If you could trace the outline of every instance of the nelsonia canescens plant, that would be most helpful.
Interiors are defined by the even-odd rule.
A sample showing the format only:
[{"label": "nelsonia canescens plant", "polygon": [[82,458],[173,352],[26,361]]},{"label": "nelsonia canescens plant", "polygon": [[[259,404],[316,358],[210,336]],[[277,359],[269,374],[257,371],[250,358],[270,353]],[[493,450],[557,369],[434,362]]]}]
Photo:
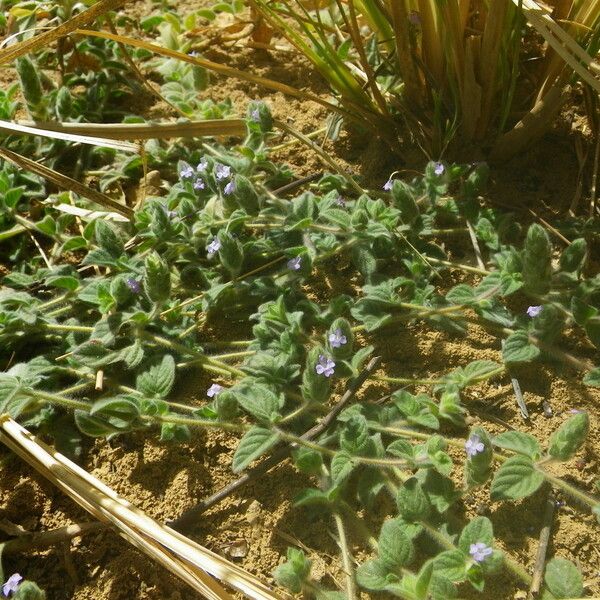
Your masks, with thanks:
[{"label": "nelsonia canescens plant", "polygon": [[[460,585],[469,585],[486,597],[486,579],[504,569],[526,586],[531,575],[500,548],[488,517],[465,518],[461,503],[476,488],[483,488],[493,502],[515,502],[548,485],[600,517],[600,501],[581,487],[554,475],[548,465],[571,460],[585,442],[590,422],[586,412],[575,411],[545,440],[514,430],[493,436],[480,425],[467,430],[465,388],[501,377],[517,364],[563,360],[583,371],[587,385],[600,385],[599,369],[561,349],[560,337],[568,326],[599,346],[597,321],[600,281],[586,272],[588,223],[568,222],[573,242],[558,255],[542,226],[523,228],[516,218],[480,204],[488,172],[486,164],[460,165],[430,162],[424,174],[407,183],[392,176],[384,189],[357,192],[342,176],[328,174],[290,198],[276,191],[289,181],[289,171],[268,160],[272,118],[264,102],[252,102],[247,111],[247,138],[234,149],[208,144],[171,165],[166,195],[149,197],[130,223],[93,218],[81,230],[62,228],[57,252],[76,251],[86,269],[26,261],[18,253],[0,292],[0,355],[14,364],[0,375],[0,410],[53,437],[61,451],[78,454],[81,434],[111,437],[139,429],[174,442],[190,440],[192,427],[220,428],[240,436],[231,468],[239,473],[291,443],[293,464],[314,483],[295,498],[296,506],[330,516],[342,541],[350,528],[368,557],[355,569],[347,542],[341,544],[349,591],[355,587],[418,600],[458,597]],[[427,379],[376,374],[366,367],[392,330],[399,339],[415,321],[459,337],[474,323],[496,336],[499,361],[477,360]],[[337,598],[338,592],[324,589],[311,576],[310,560],[293,548],[274,576],[292,591]],[[555,558],[546,565],[544,599],[577,597],[583,594],[580,571],[566,559]],[[380,401],[352,400],[314,438],[306,436],[334,406],[343,387],[367,377],[391,388]],[[174,385],[195,366],[211,374],[204,405],[196,406],[175,400]],[[486,267],[478,268],[453,262],[447,250],[454,235],[468,235],[469,225],[475,233]],[[313,294],[318,280],[338,271],[356,280],[356,293]],[[202,325],[226,319],[252,334],[245,339],[207,339]],[[13,191],[17,182],[6,175],[0,196],[12,220],[20,214],[27,196]],[[385,495],[394,507],[383,523],[367,526],[356,514],[370,509]],[[450,269],[465,272],[464,282],[443,291],[439,275]],[[102,392],[91,391],[101,371]],[[48,206],[46,218],[56,222],[57,214]],[[0,244],[16,244],[14,235]]]}]

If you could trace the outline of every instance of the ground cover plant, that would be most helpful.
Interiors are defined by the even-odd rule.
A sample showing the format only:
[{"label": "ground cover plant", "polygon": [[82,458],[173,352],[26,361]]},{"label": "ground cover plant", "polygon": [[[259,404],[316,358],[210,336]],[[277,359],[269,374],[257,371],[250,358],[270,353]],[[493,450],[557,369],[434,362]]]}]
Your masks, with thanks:
[{"label": "ground cover plant", "polygon": [[[134,433],[159,439],[170,448],[198,443],[197,430],[221,430],[237,440],[230,467],[237,480],[220,498],[259,478],[269,479],[269,469],[288,459],[306,482],[292,505],[332,526],[339,549],[342,578],[337,587],[312,575],[311,560],[298,541],[273,573],[275,583],[293,593],[328,599],[382,593],[408,599],[488,597],[495,578],[508,574],[513,591],[529,589],[542,599],[579,598],[598,586],[583,579],[581,566],[559,555],[537,562],[533,571],[513,557],[493,531],[494,511],[518,511],[523,499],[542,494],[569,504],[587,524],[600,519],[598,489],[576,477],[593,416],[575,404],[548,436],[479,419],[469,391],[488,382],[510,381],[523,416],[529,414],[517,382],[526,369],[546,368],[560,376],[575,374],[588,388],[600,387],[596,349],[600,346],[600,279],[595,270],[598,219],[572,217],[545,225],[525,222],[485,201],[490,170],[486,163],[457,164],[446,160],[430,161],[410,179],[393,172],[376,190],[338,170],[298,181],[288,166],[273,162],[270,151],[279,122],[264,101],[251,101],[244,115],[245,138],[232,142],[201,139],[147,142],[140,157],[125,147],[83,149],[64,140],[5,136],[0,182],[0,257],[7,268],[0,292],[0,409],[76,459],[84,456],[85,436],[121,440]],[[92,54],[104,67],[87,74],[89,89],[77,96],[82,74],[76,72],[45,96],[42,65],[53,56],[43,52],[18,64],[20,87],[30,115],[38,121],[52,112],[66,123],[121,117],[113,106],[122,94],[141,93],[130,76],[126,52],[108,35],[79,40],[56,65]],[[199,57],[191,56],[181,22],[165,12],[158,20],[142,22],[144,30],[160,29],[167,57],[152,59],[141,43],[135,55],[161,83],[159,93],[178,114],[193,120],[231,115],[233,105],[197,99],[210,78]],[[434,376],[393,367],[390,354],[416,331],[438,331],[448,339],[468,339],[476,326],[487,333],[498,360],[478,358]],[[104,193],[124,192],[150,169],[157,171],[155,188],[133,208]],[[176,395],[177,384],[201,370],[212,377],[201,404]],[[19,598],[43,598],[38,586],[6,571],[4,595]],[[188,531],[218,498],[190,507],[172,526]],[[234,324],[245,335],[220,340],[206,336],[207,327],[224,320]],[[494,507],[476,516],[465,511],[474,495],[484,496]],[[37,157],[54,169],[51,173],[18,163],[20,153]],[[97,177],[100,190],[68,187],[81,176]],[[91,90],[107,100],[103,117],[88,96]],[[6,91],[7,120],[15,116],[15,92]],[[217,5],[213,12],[240,13],[241,5]],[[19,14],[21,31],[30,27],[31,13]],[[367,384],[376,384],[380,394],[358,395]],[[69,181],[51,175],[68,169]]]}]

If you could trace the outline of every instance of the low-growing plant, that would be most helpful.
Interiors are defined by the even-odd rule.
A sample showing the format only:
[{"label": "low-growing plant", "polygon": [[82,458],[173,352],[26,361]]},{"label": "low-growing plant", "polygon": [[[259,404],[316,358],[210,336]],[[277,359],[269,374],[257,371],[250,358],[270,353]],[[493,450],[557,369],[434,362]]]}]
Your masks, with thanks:
[{"label": "low-growing plant", "polygon": [[[162,441],[190,441],[192,427],[219,428],[241,436],[231,467],[237,474],[291,446],[293,465],[314,483],[295,498],[296,507],[330,515],[339,539],[349,597],[356,597],[356,586],[413,600],[453,598],[464,583],[485,595],[485,579],[504,568],[523,585],[531,581],[528,571],[496,546],[488,517],[465,518],[460,508],[475,488],[488,487],[491,501],[514,502],[550,487],[600,518],[600,501],[585,489],[553,474],[550,464],[570,461],[584,444],[589,428],[588,413],[575,409],[546,440],[518,430],[492,435],[482,425],[468,427],[469,402],[464,389],[506,376],[513,367],[526,363],[567,364],[583,373],[586,384],[600,386],[599,368],[564,351],[560,338],[568,327],[598,347],[599,277],[587,272],[587,228],[572,222],[568,227],[582,234],[558,255],[545,229],[535,223],[526,228],[514,216],[488,207],[480,200],[489,173],[486,164],[459,165],[433,162],[409,183],[391,177],[382,190],[355,191],[358,183],[330,173],[290,197],[277,191],[291,180],[289,170],[269,160],[268,145],[274,120],[264,102],[252,102],[247,109],[247,138],[234,149],[210,143],[194,149],[170,171],[177,179],[163,196],[149,196],[129,223],[85,212],[80,233],[66,240],[60,251],[77,250],[80,264],[17,262],[0,289],[0,355],[13,365],[0,375],[0,410],[53,437],[60,450],[76,456],[81,450],[81,434],[112,437],[136,430],[159,432]],[[424,379],[374,369],[371,359],[382,349],[390,332],[400,338],[414,322],[460,337],[477,325],[495,337],[499,360],[477,360]],[[339,597],[310,578],[310,560],[293,548],[274,576],[291,591]],[[558,557],[546,565],[544,599],[582,596],[581,576],[574,564]],[[177,379],[197,367],[214,378],[201,405],[174,399]],[[357,291],[331,294],[327,301],[311,291],[316,282],[332,271],[357,279]],[[468,239],[473,230],[483,268],[455,262],[449,249],[457,235]],[[394,503],[377,534],[357,517],[357,510],[370,510],[384,494]],[[207,340],[203,326],[226,319],[248,332],[246,339]],[[368,378],[390,388],[385,397],[356,400],[351,393],[337,393]],[[370,557],[355,570],[347,533],[351,529]],[[465,273],[464,282],[451,287],[446,276],[451,271]],[[19,197],[11,206],[13,216],[28,208]],[[80,211],[90,210],[83,199],[73,199]],[[45,219],[59,219],[49,203]],[[14,184],[7,178],[4,203]]]}]

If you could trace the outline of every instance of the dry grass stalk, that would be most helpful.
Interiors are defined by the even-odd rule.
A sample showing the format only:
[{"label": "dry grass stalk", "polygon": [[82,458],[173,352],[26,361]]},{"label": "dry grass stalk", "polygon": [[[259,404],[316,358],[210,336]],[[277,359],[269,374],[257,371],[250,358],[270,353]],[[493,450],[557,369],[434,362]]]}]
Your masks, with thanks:
[{"label": "dry grass stalk", "polygon": [[[68,139],[54,134],[66,135],[77,138],[73,140],[96,145],[106,145],[99,143],[99,139],[110,142],[113,148],[137,151],[137,145],[114,142],[114,140],[138,140],[201,137],[226,136],[242,136],[246,134],[246,125],[244,119],[210,119],[212,120],[195,121],[180,123],[126,123],[102,124],[80,123],[46,122],[40,123],[24,120],[17,121],[19,126],[44,128],[32,133],[63,139]],[[0,121],[0,130],[5,122]]]},{"label": "dry grass stalk", "polygon": [[0,440],[101,522],[112,524],[124,538],[191,586],[196,591],[211,600],[219,600],[232,598],[211,575],[251,598],[259,600],[272,600],[277,598],[270,589],[244,570],[169,528],[156,522],[140,510],[119,496],[110,488],[81,468],[37,439],[7,415],[0,415]]},{"label": "dry grass stalk", "polygon": [[39,163],[11,151],[4,149],[0,149],[0,157],[16,165],[21,168],[35,173],[49,181],[51,181],[61,188],[66,190],[70,190],[87,199],[95,203],[109,208],[129,218],[133,216],[134,212],[132,209],[116,201],[102,193],[87,186],[69,177],[59,173]]}]

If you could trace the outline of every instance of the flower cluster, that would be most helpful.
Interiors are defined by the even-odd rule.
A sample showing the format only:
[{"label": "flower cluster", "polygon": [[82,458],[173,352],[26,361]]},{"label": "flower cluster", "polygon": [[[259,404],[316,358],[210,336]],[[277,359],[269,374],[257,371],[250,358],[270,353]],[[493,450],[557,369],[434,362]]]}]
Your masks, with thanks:
[{"label": "flower cluster", "polygon": [[493,549],[482,542],[476,542],[478,543],[471,544],[469,549],[469,553],[475,562],[481,563],[489,556],[493,553]]},{"label": "flower cluster", "polygon": [[334,332],[330,333],[328,338],[329,342],[333,348],[338,348],[347,343],[347,338],[342,332],[340,328],[337,328]]},{"label": "flower cluster", "polygon": [[207,159],[203,157],[195,169],[191,165],[186,165],[180,170],[179,175],[182,180],[193,180],[192,186],[194,190],[199,191],[206,189],[206,183],[202,176],[206,171],[208,164]]},{"label": "flower cluster", "polygon": [[229,180],[224,186],[223,191],[225,195],[229,195],[235,191],[235,182],[233,178],[232,173],[231,167],[223,164],[217,163],[214,168],[214,172],[217,182],[224,182],[225,180]]},{"label": "flower cluster", "polygon": [[301,258],[302,257],[298,256],[287,261],[287,265],[288,269],[295,271],[297,271],[301,269]]},{"label": "flower cluster", "polygon": [[328,357],[324,355],[320,355],[318,362],[315,369],[317,374],[322,375],[326,377],[330,377],[334,372],[335,362]]}]

